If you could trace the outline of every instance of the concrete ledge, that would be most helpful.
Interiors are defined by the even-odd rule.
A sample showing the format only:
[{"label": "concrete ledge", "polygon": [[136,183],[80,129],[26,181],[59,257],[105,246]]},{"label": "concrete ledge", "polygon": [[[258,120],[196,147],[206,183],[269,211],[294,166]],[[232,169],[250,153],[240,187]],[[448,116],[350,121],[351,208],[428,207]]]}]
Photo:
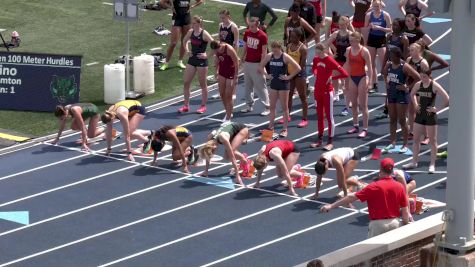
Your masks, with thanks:
[{"label": "concrete ledge", "polygon": [[434,235],[442,231],[443,222],[442,221],[442,212],[436,214],[399,228],[378,236],[368,239],[350,246],[334,251],[309,262],[298,265],[296,266],[299,267],[309,266],[316,267],[325,266],[340,267],[358,264],[388,252],[423,239]]}]

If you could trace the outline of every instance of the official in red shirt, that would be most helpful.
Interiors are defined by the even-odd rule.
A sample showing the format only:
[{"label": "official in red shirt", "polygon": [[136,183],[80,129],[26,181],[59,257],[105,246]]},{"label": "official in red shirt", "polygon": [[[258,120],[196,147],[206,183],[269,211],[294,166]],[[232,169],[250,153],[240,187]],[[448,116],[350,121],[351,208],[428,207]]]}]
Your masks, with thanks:
[{"label": "official in red shirt", "polygon": [[259,28],[259,19],[253,16],[250,20],[250,24],[249,29],[245,31],[243,38],[245,45],[243,54],[241,60],[244,64],[244,69],[245,87],[246,91],[245,94],[247,106],[241,112],[246,113],[252,111],[254,102],[252,94],[253,92],[258,95],[261,102],[265,107],[265,108],[261,115],[266,116],[269,114],[269,97],[266,85],[266,80],[263,74],[258,71],[261,60],[266,56],[268,40],[266,33]]},{"label": "official in red shirt", "polygon": [[324,130],[324,115],[326,116],[328,129],[328,136],[329,134],[328,142],[324,149],[328,151],[333,149],[332,139],[334,135],[335,127],[333,115],[333,105],[334,89],[332,83],[332,77],[333,71],[339,72],[339,76],[334,76],[333,79],[345,78],[349,76],[345,69],[338,64],[334,59],[325,52],[327,50],[326,46],[320,43],[315,46],[316,54],[313,60],[312,71],[315,75],[315,86],[314,95],[317,106],[318,134],[318,141],[310,146],[316,148],[322,145],[323,134]]},{"label": "official in red shirt", "polygon": [[321,208],[321,212],[328,212],[332,209],[341,206],[346,206],[359,199],[362,202],[368,202],[368,209],[370,220],[368,237],[373,237],[394,229],[398,228],[400,225],[398,218],[402,215],[403,224],[409,223],[410,213],[409,215],[408,201],[404,187],[398,182],[394,180],[391,176],[394,170],[394,161],[390,158],[386,158],[381,161],[379,176],[378,180],[370,184],[357,193],[351,194],[331,204],[327,204]]}]

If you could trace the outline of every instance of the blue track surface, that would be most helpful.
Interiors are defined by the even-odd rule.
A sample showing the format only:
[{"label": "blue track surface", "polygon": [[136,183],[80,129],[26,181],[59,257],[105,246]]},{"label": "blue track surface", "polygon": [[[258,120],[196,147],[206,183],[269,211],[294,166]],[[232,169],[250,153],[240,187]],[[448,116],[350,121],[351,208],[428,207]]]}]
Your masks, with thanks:
[{"label": "blue track surface", "polygon": [[[17,211],[30,211],[30,224],[26,226],[0,219],[0,266],[12,265],[25,266],[96,266],[106,264],[126,266],[195,266],[208,264],[222,266],[291,266],[365,239],[367,235],[368,220],[365,203],[355,203],[356,209],[337,209],[328,214],[319,214],[321,204],[335,202],[337,190],[334,170],[326,176],[332,180],[325,182],[318,201],[311,201],[307,198],[313,193],[312,189],[297,190],[301,198],[290,197],[272,170],[265,173],[261,189],[250,189],[237,186],[233,189],[209,185],[191,180],[191,176],[183,173],[169,160],[169,151],[162,153],[158,167],[148,167],[150,157],[138,158],[136,163],[125,161],[121,151],[124,147],[121,139],[114,142],[113,157],[103,156],[105,142],[92,145],[95,154],[80,152],[75,142],[79,135],[62,138],[61,147],[43,143],[12,153],[1,155],[0,182],[0,212]],[[183,124],[193,132],[195,145],[203,144],[210,130],[219,126],[224,113],[220,100],[210,100],[206,115],[193,114],[179,115],[176,111],[182,103],[175,103],[159,109],[149,110],[141,128],[154,129],[165,124]],[[351,124],[351,117],[334,117],[337,124],[335,142],[336,147],[350,146],[356,148],[362,156],[368,155],[375,147],[388,144],[388,120],[377,121],[372,118],[382,111],[383,96],[372,96],[369,101],[370,115],[370,135],[364,140],[344,134]],[[302,150],[299,164],[311,167],[320,154],[320,150],[310,149],[309,144],[315,140],[316,118],[314,106],[309,110],[310,126],[301,130],[295,126],[300,120],[300,102],[296,99],[288,138],[297,141]],[[419,196],[445,202],[446,161],[438,160],[436,174],[415,173]],[[424,23],[422,28],[437,42],[431,47],[434,52],[450,55],[449,43],[450,33],[438,39],[452,27],[450,22]],[[234,120],[250,124],[253,134],[267,126],[267,118],[257,115],[262,109],[258,104],[254,113],[244,115],[236,112]],[[378,161],[361,162],[355,173],[369,182],[378,168]],[[447,148],[447,131],[448,109],[439,115],[439,147]],[[210,178],[227,176],[231,165],[223,161],[211,165]],[[429,147],[423,146],[418,171],[427,171],[429,158]],[[449,77],[444,69],[433,74],[449,92]],[[336,7],[334,1],[329,1],[328,13],[335,8],[349,14],[350,10],[345,1],[337,1],[342,7]],[[250,143],[240,149],[254,155],[263,143]],[[393,18],[399,16],[395,0],[386,1]],[[391,155],[399,165],[411,161],[406,155]],[[269,1],[275,8],[288,8],[290,1]],[[242,106],[243,88],[241,83],[238,90],[237,104]],[[418,220],[441,210],[434,209],[414,218]],[[335,115],[344,107],[342,101],[335,104]],[[194,97],[192,109],[198,107],[200,97]],[[191,170],[195,174],[202,171],[202,167],[196,167]],[[245,180],[249,185],[254,180]]]}]

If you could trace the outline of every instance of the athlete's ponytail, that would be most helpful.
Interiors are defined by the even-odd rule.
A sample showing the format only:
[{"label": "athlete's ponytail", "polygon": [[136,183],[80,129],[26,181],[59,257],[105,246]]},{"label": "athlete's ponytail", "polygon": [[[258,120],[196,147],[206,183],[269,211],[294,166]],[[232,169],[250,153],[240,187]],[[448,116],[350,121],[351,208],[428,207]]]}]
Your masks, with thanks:
[{"label": "athlete's ponytail", "polygon": [[317,175],[323,175],[325,174],[327,170],[327,166],[326,159],[324,158],[320,158],[316,163],[314,167],[315,171]]},{"label": "athlete's ponytail", "polygon": [[220,42],[216,41],[218,40],[213,40],[212,42],[211,40],[210,47],[213,51],[214,50],[218,49],[220,46]]},{"label": "athlete's ponytail", "polygon": [[214,139],[212,140],[207,141],[203,147],[199,152],[199,156],[207,160],[208,161],[210,161],[213,156],[217,145],[215,140]]},{"label": "athlete's ponytail", "polygon": [[101,115],[101,121],[105,124],[109,123],[113,120],[115,119],[116,115],[117,114],[113,111],[105,111],[105,113]]},{"label": "athlete's ponytail", "polygon": [[265,169],[268,163],[266,156],[262,154],[261,154],[257,156],[253,164],[254,168],[259,171]]},{"label": "athlete's ponytail", "polygon": [[61,105],[57,105],[54,112],[54,115],[59,118],[60,117],[64,116],[66,112],[66,111],[65,107]]}]

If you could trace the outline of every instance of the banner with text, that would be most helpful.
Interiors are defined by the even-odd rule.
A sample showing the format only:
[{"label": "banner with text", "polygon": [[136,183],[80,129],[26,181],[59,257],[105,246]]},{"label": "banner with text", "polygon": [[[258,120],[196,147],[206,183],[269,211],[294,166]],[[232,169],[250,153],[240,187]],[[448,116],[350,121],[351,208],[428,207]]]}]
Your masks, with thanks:
[{"label": "banner with text", "polygon": [[53,111],[56,105],[64,105],[78,102],[80,89],[81,56],[69,56],[26,53],[0,52],[0,109],[32,111]]}]

